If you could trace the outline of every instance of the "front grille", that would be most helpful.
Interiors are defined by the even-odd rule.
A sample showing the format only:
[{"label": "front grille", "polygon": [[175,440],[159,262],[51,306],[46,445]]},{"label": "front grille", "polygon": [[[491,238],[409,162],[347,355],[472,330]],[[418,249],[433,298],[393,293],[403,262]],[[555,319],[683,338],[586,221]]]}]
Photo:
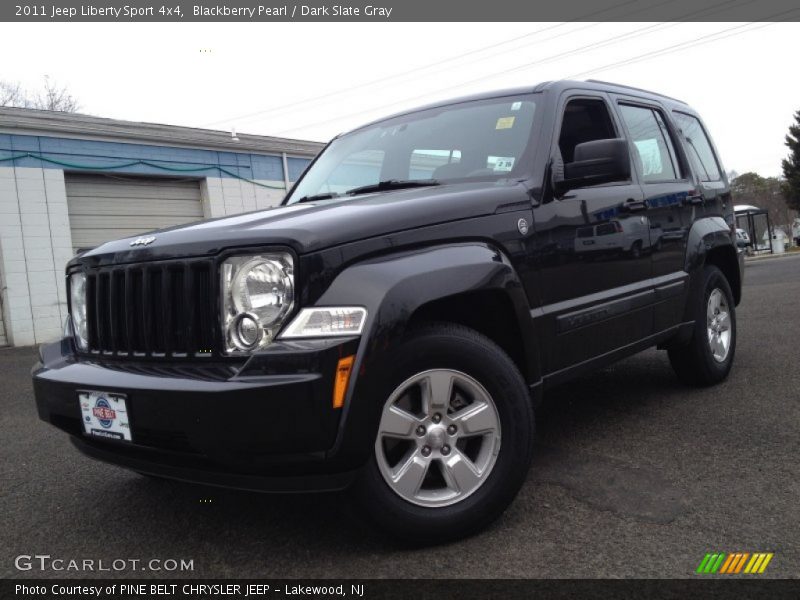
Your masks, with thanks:
[{"label": "front grille", "polygon": [[209,357],[215,355],[217,326],[216,291],[213,261],[195,260],[98,268],[87,273],[87,312],[89,348],[92,353],[112,356],[191,357]]}]

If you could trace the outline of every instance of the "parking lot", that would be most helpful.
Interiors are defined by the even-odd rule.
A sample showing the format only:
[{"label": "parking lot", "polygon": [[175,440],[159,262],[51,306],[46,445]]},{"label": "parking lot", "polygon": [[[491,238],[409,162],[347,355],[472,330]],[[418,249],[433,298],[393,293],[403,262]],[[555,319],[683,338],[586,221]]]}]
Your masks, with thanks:
[{"label": "parking lot", "polygon": [[119,571],[120,576],[269,577],[648,577],[691,577],[706,552],[775,552],[764,577],[800,577],[800,385],[798,353],[800,337],[800,256],[750,262],[746,269],[744,299],[738,311],[739,339],[734,371],[725,385],[699,390],[682,387],[673,376],[665,353],[652,350],[556,389],[538,413],[537,451],[529,477],[516,501],[498,522],[478,536],[445,546],[411,550],[390,542],[350,515],[345,495],[265,496],[153,480],[81,457],[64,435],[37,419],[29,376],[37,352],[32,348],[0,349],[0,440],[0,577],[86,575],[79,573],[18,571],[13,564],[17,555],[45,554],[68,559],[193,559],[192,573]]}]

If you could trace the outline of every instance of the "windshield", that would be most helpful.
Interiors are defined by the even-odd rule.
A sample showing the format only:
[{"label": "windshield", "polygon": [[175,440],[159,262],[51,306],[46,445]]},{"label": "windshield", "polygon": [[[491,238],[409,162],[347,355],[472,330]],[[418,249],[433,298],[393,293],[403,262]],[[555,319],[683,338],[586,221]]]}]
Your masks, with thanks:
[{"label": "windshield", "polygon": [[460,103],[399,116],[355,131],[335,139],[312,165],[286,200],[286,204],[312,199],[318,199],[425,185],[444,184],[457,181],[514,179],[526,174],[529,161],[531,134],[536,105],[532,95],[523,95]]}]

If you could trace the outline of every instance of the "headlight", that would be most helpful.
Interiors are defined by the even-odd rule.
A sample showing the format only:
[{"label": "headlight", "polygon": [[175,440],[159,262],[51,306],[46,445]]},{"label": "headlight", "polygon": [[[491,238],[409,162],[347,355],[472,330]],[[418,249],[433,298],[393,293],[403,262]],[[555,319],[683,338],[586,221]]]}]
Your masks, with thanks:
[{"label": "headlight", "polygon": [[269,344],[294,305],[294,289],[293,260],[290,254],[283,253],[232,257],[222,264],[222,287],[223,331],[225,335],[225,349],[227,353],[248,352],[261,348]]},{"label": "headlight", "polygon": [[359,307],[318,307],[303,309],[286,328],[280,337],[285,338],[332,337],[339,336],[360,335],[363,329],[367,313],[366,309]]},{"label": "headlight", "polygon": [[79,350],[88,350],[87,308],[86,301],[86,277],[84,273],[75,273],[69,277],[70,299],[70,314],[72,321],[72,329],[74,333],[74,338]]}]

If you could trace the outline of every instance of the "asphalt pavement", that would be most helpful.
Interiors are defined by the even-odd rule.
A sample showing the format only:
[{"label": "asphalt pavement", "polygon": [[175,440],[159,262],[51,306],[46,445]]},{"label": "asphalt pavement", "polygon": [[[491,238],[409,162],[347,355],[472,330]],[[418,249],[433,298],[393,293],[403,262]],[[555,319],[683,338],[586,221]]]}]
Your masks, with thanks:
[{"label": "asphalt pavement", "polygon": [[474,578],[495,577],[691,577],[706,552],[775,552],[763,577],[800,577],[800,383],[798,355],[800,337],[800,256],[747,263],[743,303],[738,307],[739,341],[733,372],[726,383],[706,390],[683,387],[674,377],[665,353],[651,350],[555,389],[537,414],[537,452],[526,484],[506,514],[487,531],[457,543],[414,550],[391,542],[352,515],[344,495],[267,496],[151,479],[82,457],[61,432],[37,420],[29,375],[37,351],[31,347],[0,350],[0,577],[92,576],[92,572],[17,570],[14,559],[21,555],[49,555],[54,559],[103,561],[107,567],[115,560],[192,560],[193,572],[140,571],[141,566],[94,575],[197,577],[416,577]]}]

